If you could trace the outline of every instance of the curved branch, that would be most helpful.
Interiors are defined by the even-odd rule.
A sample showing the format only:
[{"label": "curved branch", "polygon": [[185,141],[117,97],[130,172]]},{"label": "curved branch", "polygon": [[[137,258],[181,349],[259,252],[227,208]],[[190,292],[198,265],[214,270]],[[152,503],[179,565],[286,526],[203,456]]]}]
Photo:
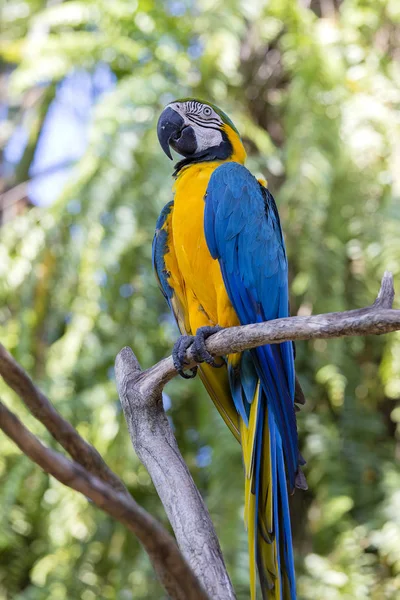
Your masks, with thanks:
[{"label": "curved branch", "polygon": [[[289,341],[334,338],[349,336],[363,336],[373,334],[378,335],[400,330],[400,310],[391,309],[394,297],[393,278],[391,272],[385,272],[377,299],[371,306],[360,309],[309,316],[299,316],[283,318],[255,324],[227,328],[209,337],[206,343],[207,350],[214,356],[220,356],[240,352],[266,344],[273,344]],[[161,391],[168,381],[177,375],[171,355],[150,368],[143,372],[142,377],[146,382],[147,388]],[[189,347],[186,353],[186,360],[188,364],[188,369],[196,365]]]},{"label": "curved branch", "polygon": [[[210,596],[225,600],[235,598],[226,570],[218,541],[210,517],[177,446],[176,441],[162,406],[162,390],[165,384],[177,374],[170,356],[143,372],[131,348],[124,348],[116,358],[116,377],[119,394],[134,449],[150,474],[174,530],[179,547],[195,573]],[[400,329],[400,310],[391,310],[394,294],[392,275],[385,272],[377,299],[372,306],[357,310],[306,317],[293,317],[245,326],[228,328],[211,336],[206,343],[210,353],[217,356],[238,352],[268,343],[278,343],[290,340],[322,338],[384,333]],[[186,354],[188,368],[196,365],[189,348]],[[300,389],[299,402],[303,404],[304,398]]]},{"label": "curved branch", "polygon": [[234,600],[236,597],[226,569],[217,536],[207,509],[178,448],[177,443],[164,411],[160,392],[148,386],[136,357],[130,348],[125,348],[117,355],[115,368],[118,391],[134,449],[150,475],[172,526],[181,552],[211,598],[222,600]]},{"label": "curved branch", "polygon": [[149,514],[136,503],[133,498],[115,490],[111,486],[85,470],[81,465],[70,461],[62,455],[44,446],[19,420],[5,405],[0,402],[0,429],[17,444],[21,451],[44,470],[65,485],[83,494],[101,509],[123,524],[136,535],[146,550],[149,556],[161,582],[170,596],[175,600],[208,600],[208,596],[201,587],[197,579],[183,558],[170,534]]},{"label": "curved branch", "polygon": [[110,469],[96,449],[83,439],[72,425],[61,416],[51,403],[49,399],[38,389],[24,370],[0,343],[0,374],[8,386],[16,392],[33,415],[41,422],[54,438],[70,455],[76,461],[89,471],[110,484],[116,489],[129,495],[122,481]]}]

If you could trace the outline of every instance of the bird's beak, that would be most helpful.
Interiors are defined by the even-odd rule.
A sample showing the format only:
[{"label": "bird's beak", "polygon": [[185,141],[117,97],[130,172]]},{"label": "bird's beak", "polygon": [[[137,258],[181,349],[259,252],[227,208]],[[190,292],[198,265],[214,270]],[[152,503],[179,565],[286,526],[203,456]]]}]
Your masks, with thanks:
[{"label": "bird's beak", "polygon": [[170,145],[171,142],[174,138],[179,137],[180,133],[184,126],[184,119],[176,111],[169,107],[167,107],[160,115],[157,126],[157,134],[161,146],[166,155],[172,160]]},{"label": "bird's beak", "polygon": [[157,126],[157,133],[160,144],[166,155],[172,160],[170,146],[176,151],[182,155],[187,157],[193,155],[197,149],[197,143],[195,134],[193,129],[190,125],[186,124],[182,116],[176,111],[170,107],[166,107],[160,116]]}]

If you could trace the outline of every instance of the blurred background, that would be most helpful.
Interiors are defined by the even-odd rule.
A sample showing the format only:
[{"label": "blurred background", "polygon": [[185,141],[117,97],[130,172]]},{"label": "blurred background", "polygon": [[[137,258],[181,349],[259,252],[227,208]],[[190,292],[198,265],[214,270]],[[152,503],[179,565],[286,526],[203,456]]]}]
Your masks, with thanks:
[{"label": "blurred background", "polygon": [[[167,525],[165,515],[148,475],[133,453],[116,394],[113,361],[122,346],[131,345],[145,368],[170,352],[177,332],[151,271],[151,243],[157,215],[171,197],[172,167],[157,144],[155,123],[163,106],[175,98],[191,95],[213,101],[230,115],[242,133],[249,155],[248,166],[255,174],[266,176],[279,207],[289,253],[292,313],[304,315],[362,307],[374,301],[384,269],[392,270],[400,294],[400,3],[396,0],[112,0],[4,0],[0,10],[0,338],[62,412],[99,451],[123,479],[138,502]],[[308,400],[298,419],[309,491],[293,496],[293,515],[300,600],[389,599],[400,598],[400,405],[400,335],[297,343],[297,368]],[[0,599],[5,600],[157,600],[165,597],[138,542],[119,525],[94,508],[84,498],[46,476],[1,435],[0,440]],[[199,383],[175,380],[167,386],[164,400],[181,449],[210,510],[240,600],[249,598],[247,544],[243,524],[243,479],[240,450]],[[0,395],[34,432],[52,446],[52,439],[3,385]]]}]

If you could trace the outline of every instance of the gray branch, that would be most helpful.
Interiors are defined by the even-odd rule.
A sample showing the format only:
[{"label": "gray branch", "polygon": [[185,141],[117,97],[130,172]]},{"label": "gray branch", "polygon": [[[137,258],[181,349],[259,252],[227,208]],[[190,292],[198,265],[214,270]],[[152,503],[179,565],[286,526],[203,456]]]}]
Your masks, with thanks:
[{"label": "gray branch", "polygon": [[21,451],[44,470],[65,485],[83,494],[102,510],[123,524],[136,535],[147,552],[158,576],[165,589],[173,600],[210,600],[197,579],[183,558],[170,534],[148,513],[135,502],[133,498],[122,491],[115,490],[110,484],[103,481],[75,462],[70,461],[62,455],[44,446],[19,420],[4,404],[0,401],[0,429],[17,444]]},{"label": "gray branch", "polygon": [[[119,394],[134,449],[151,476],[166,511],[182,553],[209,595],[220,600],[232,600],[235,596],[224,563],[219,544],[211,519],[179,450],[162,406],[162,390],[166,383],[177,375],[171,356],[143,372],[131,348],[123,348],[116,359],[116,377]],[[400,310],[391,309],[394,296],[392,274],[385,273],[377,299],[372,306],[357,310],[306,317],[292,317],[251,325],[228,328],[211,336],[206,343],[208,351],[215,356],[221,356],[268,344],[286,341],[386,333],[400,329]],[[186,354],[188,368],[196,365],[189,348]],[[301,390],[299,390],[299,402],[303,403]]]},{"label": "gray branch", "polygon": [[226,570],[218,539],[207,509],[183,459],[163,408],[161,391],[153,386],[152,380],[141,369],[135,356],[130,348],[124,348],[118,355],[116,361],[116,375],[118,390],[134,449],[149,473],[157,490],[175,534],[181,552],[211,598],[222,600],[230,600],[236,597]]},{"label": "gray branch", "polygon": [[[299,316],[283,318],[255,324],[227,328],[209,337],[206,343],[207,350],[214,356],[220,356],[240,352],[266,344],[275,344],[288,341],[335,338],[350,336],[378,335],[400,330],[400,310],[392,309],[394,295],[393,278],[391,272],[385,272],[377,299],[371,306],[360,309],[310,316]],[[151,387],[158,390],[162,390],[166,383],[177,375],[173,363],[172,356],[164,359],[143,373]],[[196,365],[189,347],[186,353],[186,361],[189,369]]]},{"label": "gray branch", "polygon": [[129,494],[121,480],[111,470],[94,447],[84,440],[72,425],[59,414],[50,401],[32,381],[24,370],[0,343],[0,374],[7,385],[17,393],[33,416],[41,422],[54,438],[70,455],[74,460],[101,479],[109,483],[117,490]]}]

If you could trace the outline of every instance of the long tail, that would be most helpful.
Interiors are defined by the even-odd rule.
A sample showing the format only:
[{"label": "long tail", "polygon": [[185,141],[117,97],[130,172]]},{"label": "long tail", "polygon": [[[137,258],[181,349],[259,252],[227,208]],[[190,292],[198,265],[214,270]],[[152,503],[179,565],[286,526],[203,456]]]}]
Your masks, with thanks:
[{"label": "long tail", "polygon": [[[239,355],[229,356],[228,367],[230,386],[235,405],[240,417],[240,433],[245,473],[245,523],[248,533],[250,565],[250,587],[252,600],[256,599],[256,573],[258,568],[263,598],[270,600],[296,600],[296,593],[294,563],[288,494],[288,481],[291,490],[290,480],[287,463],[292,463],[292,456],[288,457],[284,450],[280,425],[285,416],[282,412],[276,416],[276,408],[279,403],[279,386],[265,385],[265,367],[260,374],[260,364],[250,351]],[[274,362],[273,366],[275,371],[280,365],[267,354],[267,359]],[[283,436],[287,430],[283,426]],[[297,453],[297,437],[295,441]]]}]

